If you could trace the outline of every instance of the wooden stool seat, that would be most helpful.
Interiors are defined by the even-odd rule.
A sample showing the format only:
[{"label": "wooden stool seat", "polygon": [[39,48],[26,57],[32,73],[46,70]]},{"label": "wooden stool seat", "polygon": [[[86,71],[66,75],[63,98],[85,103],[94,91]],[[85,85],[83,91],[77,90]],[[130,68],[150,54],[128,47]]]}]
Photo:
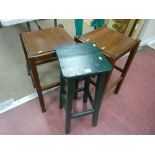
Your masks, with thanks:
[{"label": "wooden stool seat", "polygon": [[42,91],[44,90],[58,86],[60,82],[59,79],[54,83],[45,86],[41,86],[36,66],[40,64],[49,62],[54,61],[58,60],[57,59],[55,51],[55,48],[60,45],[65,44],[72,43],[74,42],[70,35],[62,28],[58,27],[53,27],[55,28],[42,29],[37,31],[29,32],[25,32],[20,34],[21,40],[23,47],[25,55],[27,62],[27,66],[29,74],[30,73],[32,80],[33,83],[36,88],[38,95],[42,111],[44,112],[46,111],[43,98]]},{"label": "wooden stool seat", "polygon": [[72,38],[69,35],[63,28],[57,27],[56,28],[52,28],[44,29],[36,31],[30,32],[22,33],[22,38],[24,42],[24,46],[25,45],[27,50],[27,54],[33,54],[33,55],[53,50],[58,46],[62,44],[67,43],[73,42]]},{"label": "wooden stool seat", "polygon": [[[140,42],[139,40],[135,40],[120,33],[108,28],[104,26],[87,33],[80,37],[76,36],[74,38],[75,41],[78,42],[90,42],[95,43],[97,47],[101,49],[103,53],[108,59],[112,65],[112,67],[116,69],[121,72],[121,77],[110,86],[108,84],[111,74],[109,76],[106,86],[106,92],[108,92],[113,86],[117,85],[115,91],[113,91],[117,94],[123,81],[125,77],[133,59],[136,52],[139,46]],[[116,61],[123,56],[125,56],[129,51],[129,55],[126,63],[123,69],[118,67],[119,66],[115,66]],[[92,84],[94,84],[95,86],[95,81],[92,80]]]}]

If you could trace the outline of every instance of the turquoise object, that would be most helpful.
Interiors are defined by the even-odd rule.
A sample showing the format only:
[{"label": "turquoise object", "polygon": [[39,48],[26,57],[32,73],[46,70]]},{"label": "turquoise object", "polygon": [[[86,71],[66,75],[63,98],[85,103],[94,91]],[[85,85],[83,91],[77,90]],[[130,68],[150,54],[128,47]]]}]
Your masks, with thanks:
[{"label": "turquoise object", "polygon": [[[83,19],[75,19],[75,26],[76,34],[77,36],[81,36],[83,33]],[[95,28],[94,29],[98,28],[104,25],[105,21],[104,19],[95,19],[91,22],[91,26]]]},{"label": "turquoise object", "polygon": [[81,36],[82,35],[83,27],[83,19],[75,19],[75,24],[76,34],[77,36]]},{"label": "turquoise object", "polygon": [[96,29],[104,25],[105,21],[104,19],[95,19],[91,22],[91,26],[95,28],[93,29]]}]

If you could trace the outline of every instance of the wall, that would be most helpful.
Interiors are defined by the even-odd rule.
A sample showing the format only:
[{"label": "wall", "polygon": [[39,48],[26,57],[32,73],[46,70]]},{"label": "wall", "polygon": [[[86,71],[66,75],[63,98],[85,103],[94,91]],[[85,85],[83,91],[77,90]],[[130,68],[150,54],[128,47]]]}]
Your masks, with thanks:
[{"label": "wall", "polygon": [[139,35],[139,39],[141,39],[141,46],[143,46],[147,44],[147,45],[154,44],[155,42],[155,19],[146,19],[143,26],[141,31]]}]

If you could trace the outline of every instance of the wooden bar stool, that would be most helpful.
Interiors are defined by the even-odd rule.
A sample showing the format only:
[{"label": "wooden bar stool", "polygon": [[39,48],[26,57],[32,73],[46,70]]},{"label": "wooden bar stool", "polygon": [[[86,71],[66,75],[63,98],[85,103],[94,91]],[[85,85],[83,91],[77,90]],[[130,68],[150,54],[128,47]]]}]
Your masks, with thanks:
[{"label": "wooden bar stool", "polygon": [[[66,113],[66,126],[65,128],[66,134],[70,132],[70,129],[71,119],[74,118],[91,114],[93,114],[92,122],[93,126],[97,125],[98,118],[101,101],[103,96],[105,83],[108,73],[111,71],[112,67],[108,61],[98,48],[94,47],[93,44],[87,43],[80,43],[82,44],[77,44],[65,45],[59,46],[56,50],[57,57],[60,64],[61,72],[60,98],[60,108],[65,107]],[[73,97],[75,92],[79,92],[80,91],[84,91],[84,93],[83,102],[86,103],[88,98],[89,99],[92,106],[92,108],[82,112],[72,112],[72,103]],[[89,89],[90,79],[93,75],[97,77],[96,84],[96,88],[94,100],[90,93]],[[84,87],[78,88],[75,89],[75,81],[80,78],[83,78],[85,81]],[[65,81],[67,84],[67,90],[65,90]]]},{"label": "wooden bar stool", "polygon": [[74,42],[70,35],[62,28],[58,27],[54,27],[54,28],[43,29],[41,30],[30,32],[21,33],[20,36],[24,51],[27,63],[27,68],[30,75],[31,75],[32,81],[36,90],[38,94],[39,99],[42,112],[44,112],[46,111],[43,98],[42,91],[44,90],[58,86],[60,82],[59,79],[53,83],[52,83],[48,85],[41,86],[37,70],[37,65],[49,62],[56,61],[57,61],[57,57],[55,52],[55,48],[60,45]]},{"label": "wooden bar stool", "polygon": [[[100,49],[110,62],[112,66],[112,68],[114,68],[121,72],[119,79],[118,79],[113,83],[109,86],[108,82],[109,82],[111,75],[112,74],[109,74],[109,78],[107,79],[106,86],[106,91],[104,92],[108,92],[108,91],[115,86],[116,86],[114,93],[118,93],[123,82],[130,66],[135,55],[139,46],[140,42],[139,40],[135,40],[120,33],[119,33],[104,26],[97,29],[87,33],[80,37],[76,36],[75,35],[74,39],[77,43],[81,43],[81,42],[85,43],[86,42],[90,42],[95,43],[98,48],[100,48]],[[129,54],[129,55],[125,65],[123,69],[115,65],[116,61],[127,54],[128,52]],[[94,86],[96,85],[94,80],[92,79],[91,78],[91,82]],[[78,81],[77,84],[75,85],[78,85]],[[75,99],[77,96],[76,94],[76,96]]]}]

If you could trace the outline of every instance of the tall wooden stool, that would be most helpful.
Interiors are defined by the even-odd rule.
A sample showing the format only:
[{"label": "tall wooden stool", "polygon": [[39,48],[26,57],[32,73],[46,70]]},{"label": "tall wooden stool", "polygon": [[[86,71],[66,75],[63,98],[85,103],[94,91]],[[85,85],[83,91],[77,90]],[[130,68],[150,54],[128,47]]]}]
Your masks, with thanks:
[{"label": "tall wooden stool", "polygon": [[[112,68],[110,64],[98,48],[94,47],[94,45],[89,43],[80,43],[82,44],[77,44],[65,45],[59,46],[56,50],[57,57],[60,64],[61,72],[60,98],[60,108],[65,107],[66,113],[66,125],[65,129],[66,133],[70,133],[70,129],[71,119],[74,118],[86,115],[93,114],[92,122],[93,126],[96,126],[97,124],[99,112],[102,97],[103,97],[105,83],[108,73],[110,72]],[[75,92],[79,92],[80,91],[84,91],[84,95],[83,99],[84,103],[87,102],[87,98],[89,99],[92,106],[92,108],[82,112],[72,112],[72,100]],[[90,79],[93,75],[97,77],[96,84],[96,88],[94,100],[90,93],[89,89]],[[85,81],[84,87],[75,89],[75,81],[80,78],[83,78]],[[67,84],[67,92],[65,89],[65,80]]]},{"label": "tall wooden stool", "polygon": [[25,55],[27,62],[28,70],[30,74],[34,85],[38,94],[39,99],[42,112],[44,112],[46,111],[43,98],[42,91],[44,90],[58,86],[60,82],[59,79],[53,83],[48,85],[41,86],[37,70],[37,65],[53,61],[56,61],[57,59],[55,51],[55,48],[60,45],[74,42],[70,35],[62,28],[58,27],[56,27],[52,28],[44,29],[40,30],[31,32],[27,32],[23,33],[20,35]]},{"label": "tall wooden stool", "polygon": [[[134,57],[137,50],[139,46],[140,42],[139,40],[135,40],[124,35],[120,33],[119,33],[104,26],[97,29],[87,33],[80,37],[76,36],[74,38],[75,41],[79,43],[83,42],[90,42],[95,43],[98,48],[100,48],[100,49],[110,62],[112,66],[112,68],[114,68],[121,72],[119,79],[109,86],[108,83],[110,79],[111,74],[110,74],[106,84],[106,92],[107,92],[116,85],[116,87],[114,91],[116,94],[118,93],[123,82]],[[129,54],[129,55],[125,65],[123,69],[115,65],[116,61],[127,54],[128,52]],[[91,82],[94,86],[95,84],[95,82],[92,78]]]}]

